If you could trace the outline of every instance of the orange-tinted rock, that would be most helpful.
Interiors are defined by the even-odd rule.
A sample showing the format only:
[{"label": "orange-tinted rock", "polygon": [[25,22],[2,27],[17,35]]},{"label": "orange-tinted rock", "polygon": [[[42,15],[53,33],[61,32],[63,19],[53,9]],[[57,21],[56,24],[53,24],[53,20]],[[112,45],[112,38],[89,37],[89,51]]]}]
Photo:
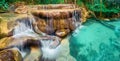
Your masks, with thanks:
[{"label": "orange-tinted rock", "polygon": [[69,27],[68,21],[64,19],[59,19],[61,20],[55,20],[58,22],[57,29],[68,29]]},{"label": "orange-tinted rock", "polygon": [[[86,10],[88,9],[85,8],[81,8],[81,22],[86,22],[87,18],[91,17],[89,15],[90,12]],[[93,12],[93,14],[94,14],[94,13]]]},{"label": "orange-tinted rock", "polygon": [[41,31],[49,35],[52,35],[53,34],[60,37],[63,37],[70,33],[72,31],[76,29],[75,23],[73,23],[74,21],[70,18],[66,19],[62,19],[54,20],[50,19],[52,20],[46,20],[42,19],[36,20],[36,25],[33,27],[37,26],[39,28],[36,30]]},{"label": "orange-tinted rock", "polygon": [[61,30],[57,30],[55,34],[59,37],[63,38],[63,37],[67,36],[70,32],[70,30],[68,29],[59,29]]},{"label": "orange-tinted rock", "polygon": [[39,20],[37,20],[37,26],[40,31],[45,32],[46,32],[47,22],[46,24],[45,20],[41,19]]},{"label": "orange-tinted rock", "polygon": [[73,31],[77,28],[76,27],[73,19],[72,21],[72,18],[68,18],[67,20],[69,28],[72,32]]},{"label": "orange-tinted rock", "polygon": [[30,10],[42,10],[55,9],[72,9],[76,7],[77,9],[78,7],[76,5],[72,4],[50,4],[46,5],[28,5],[26,6],[30,8]]},{"label": "orange-tinted rock", "polygon": [[7,21],[5,19],[1,18],[0,19],[0,39],[7,36],[9,31]]},{"label": "orange-tinted rock", "polygon": [[14,12],[20,14],[24,14],[28,12],[28,8],[30,8],[26,6],[24,2],[16,2],[11,8],[11,10],[14,10]]},{"label": "orange-tinted rock", "polygon": [[[37,20],[37,26],[39,30],[45,33],[49,34],[53,34],[55,30],[56,27],[52,26],[55,24],[54,21],[55,20],[48,20],[41,19]],[[54,23],[54,24],[53,25],[53,23]]]},{"label": "orange-tinted rock", "polygon": [[22,14],[24,14],[28,12],[28,7],[26,6],[20,6],[15,9],[15,13]]},{"label": "orange-tinted rock", "polygon": [[[59,4],[55,6],[53,5],[47,5],[39,6],[40,9],[33,10],[31,11],[33,16],[35,17],[39,17],[38,18],[43,20],[37,20],[37,25],[38,29],[36,30],[39,30],[49,35],[52,35],[50,34],[61,37],[65,37],[67,35],[71,32],[75,30],[76,28],[76,24],[77,22],[75,22],[76,17],[80,17],[78,18],[77,19],[78,22],[83,21],[81,19],[81,9],[76,7],[75,5],[69,5],[71,6],[67,5],[59,5]],[[75,19],[72,18],[75,17]]]},{"label": "orange-tinted rock", "polygon": [[6,50],[0,51],[0,61],[22,61],[22,58],[20,53],[16,50],[8,49],[10,50]]},{"label": "orange-tinted rock", "polygon": [[5,37],[1,39],[0,40],[0,49],[6,48],[10,43],[12,43],[11,39],[13,38],[9,37]]},{"label": "orange-tinted rock", "polygon": [[80,12],[82,11],[78,8],[74,9],[66,9],[68,10],[64,9],[56,9],[52,10],[54,9],[49,10],[51,9],[45,10],[33,10],[32,13],[33,15],[38,17],[41,18],[46,19],[47,18],[60,19],[66,19],[72,17],[74,12],[75,12],[79,13],[80,15],[79,11]]}]

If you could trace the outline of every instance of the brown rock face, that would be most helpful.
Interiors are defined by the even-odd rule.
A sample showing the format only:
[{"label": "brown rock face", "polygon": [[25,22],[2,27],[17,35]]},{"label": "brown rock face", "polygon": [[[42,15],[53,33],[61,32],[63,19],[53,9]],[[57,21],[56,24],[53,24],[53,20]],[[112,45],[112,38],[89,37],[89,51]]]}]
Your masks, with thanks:
[{"label": "brown rock face", "polygon": [[[15,6],[12,8],[15,8],[10,10],[14,10],[14,12],[19,14],[28,13],[28,11],[38,10],[45,9],[72,9],[76,6],[73,4],[56,4],[42,5],[25,5],[25,3],[24,2],[20,2],[13,5]],[[11,5],[11,7],[12,7],[12,6]]]},{"label": "brown rock face", "polygon": [[71,9],[75,7],[75,5],[73,4],[50,4],[48,5],[40,5],[36,6],[38,10],[39,9]]},{"label": "brown rock face", "polygon": [[4,51],[0,51],[0,61],[22,61],[22,58],[19,52],[15,50],[2,50]]},{"label": "brown rock face", "polygon": [[35,11],[33,14],[36,19],[35,18],[36,22],[36,25],[34,26],[37,26],[39,30],[45,33],[50,35],[54,35],[58,36],[62,38],[66,36],[71,32],[76,29],[76,25],[78,21],[80,24],[80,19],[76,19],[80,17],[78,16],[77,18],[74,17],[74,13],[77,12],[78,15],[80,15],[80,10],[76,9],[70,10],[72,9],[69,10],[52,10],[48,11],[50,10],[46,11]]},{"label": "brown rock face", "polygon": [[59,29],[61,30],[57,30],[55,34],[59,37],[63,37],[67,36],[70,32],[70,30],[68,29]]},{"label": "brown rock face", "polygon": [[[29,6],[25,5],[21,5],[16,8],[16,11],[19,13],[19,11],[26,11],[27,13],[29,9],[30,10],[29,12],[31,12],[34,17],[38,19],[34,19],[36,20],[35,24],[33,24],[33,26],[37,33],[43,32],[49,35],[55,35],[60,37],[64,37],[68,34],[76,29],[76,23],[84,22],[83,20],[85,19],[82,17],[86,17],[83,15],[86,13],[82,13],[83,10],[83,12],[85,11],[75,5],[71,4],[56,4],[54,5],[50,4],[48,5],[37,5],[31,6],[33,5]],[[37,26],[37,30],[36,28]],[[20,12],[21,13],[23,12]]]},{"label": "brown rock face", "polygon": [[40,10],[33,10],[32,13],[33,15],[41,18],[45,18],[43,19],[48,18],[58,19],[62,19],[71,18],[73,16],[74,12],[77,12],[79,15],[81,12],[82,11],[78,8],[74,9],[54,9]]},{"label": "brown rock face", "polygon": [[39,30],[50,35],[55,35],[60,37],[64,37],[71,32],[76,29],[76,27],[74,23],[74,22],[75,21],[70,18],[66,19],[62,19],[54,20],[55,19],[48,20],[40,19],[36,21],[36,25],[34,26],[37,26]]},{"label": "brown rock face", "polygon": [[28,12],[28,8],[25,4],[24,2],[17,2],[13,5],[11,5],[10,10],[12,12],[14,12],[20,14],[24,14]]},{"label": "brown rock face", "polygon": [[20,6],[15,9],[15,13],[22,14],[24,14],[28,12],[28,7],[26,6]]}]

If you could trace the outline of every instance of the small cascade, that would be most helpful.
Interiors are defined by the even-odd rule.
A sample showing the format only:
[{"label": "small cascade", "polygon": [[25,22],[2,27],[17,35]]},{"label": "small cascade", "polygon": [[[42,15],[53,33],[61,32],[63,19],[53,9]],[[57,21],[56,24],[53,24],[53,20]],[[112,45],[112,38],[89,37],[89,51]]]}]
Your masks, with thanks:
[{"label": "small cascade", "polygon": [[13,35],[22,34],[22,32],[26,32],[24,33],[28,32],[29,29],[29,31],[32,30],[31,21],[30,23],[29,18],[22,18],[24,19],[19,19],[15,22],[17,22],[17,26],[14,28],[14,32]]},{"label": "small cascade", "polygon": [[24,18],[21,18],[16,20],[17,26],[14,27],[14,29],[12,38],[15,38],[12,40],[14,41],[10,43],[9,46],[14,46],[15,49],[17,47],[19,50],[23,58],[25,58],[28,54],[29,52],[30,54],[30,46],[26,47],[25,44],[26,42],[27,44],[27,39],[34,39],[32,38],[36,39],[40,38],[38,37],[39,35],[34,32],[32,28],[32,22],[34,21],[32,17],[32,19],[28,17]]},{"label": "small cascade", "polygon": [[58,58],[60,51],[60,45],[54,49],[51,49],[50,47],[53,42],[53,40],[41,40],[42,48],[41,49],[43,54],[42,58],[45,59],[49,59],[50,60]]},{"label": "small cascade", "polygon": [[13,35],[11,36],[12,38],[12,42],[10,42],[8,46],[5,47],[5,49],[8,48],[16,48],[16,46],[19,51],[20,49],[21,54],[24,59],[31,53],[31,47],[36,47],[41,50],[41,54],[42,54],[40,58],[41,61],[55,61],[59,56],[61,49],[61,40],[68,36],[71,33],[78,28],[81,24],[82,20],[80,20],[81,16],[81,9],[72,4],[57,4],[53,5],[43,5],[39,6],[38,5],[39,9],[33,10],[31,10],[30,14],[26,17],[16,19],[15,24],[16,22],[16,25],[12,30]]},{"label": "small cascade", "polygon": [[[35,39],[39,41],[35,41],[35,42],[42,44],[42,48],[40,46],[37,47],[41,48],[42,51],[43,52],[43,56],[45,58],[53,59],[54,58],[55,59],[57,57],[58,54],[58,51],[61,51],[59,50],[60,47],[57,47],[57,46],[60,43],[59,39],[55,37],[46,35],[46,37],[44,35],[42,36],[34,32],[33,28],[32,28],[32,23],[34,21],[33,19],[35,18],[30,19],[30,18],[22,18],[22,19],[18,19],[16,21],[17,22],[17,26],[14,27],[13,36],[12,37],[14,38],[14,42],[10,43],[9,46],[14,46],[15,48],[17,47],[20,51],[22,55],[23,58],[25,58],[29,52],[30,53],[30,46],[29,46],[29,42],[26,41],[31,41],[27,39]],[[25,43],[27,43],[28,44],[28,46],[25,48]],[[56,43],[53,42],[56,41]],[[56,43],[59,43],[56,45]],[[53,52],[51,55],[51,52]],[[50,52],[48,52],[49,50]],[[56,47],[55,46],[56,45]],[[53,54],[53,53],[55,53]],[[55,56],[54,55],[55,54]],[[54,38],[55,38],[55,39]],[[57,47],[57,48],[56,48]],[[55,49],[54,48],[55,48]],[[47,52],[48,52],[48,53]],[[50,55],[49,55],[50,54]],[[51,56],[52,55],[52,56]]]},{"label": "small cascade", "polygon": [[80,26],[81,22],[80,17],[81,17],[79,13],[80,12],[74,11],[75,12],[71,15],[73,15],[72,19],[74,20],[74,24],[76,27],[76,28]]}]

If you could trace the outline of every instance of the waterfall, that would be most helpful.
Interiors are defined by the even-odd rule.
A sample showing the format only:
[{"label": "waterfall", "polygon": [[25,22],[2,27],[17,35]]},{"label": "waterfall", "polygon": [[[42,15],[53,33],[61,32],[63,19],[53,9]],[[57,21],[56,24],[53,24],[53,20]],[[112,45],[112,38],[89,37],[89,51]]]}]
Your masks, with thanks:
[{"label": "waterfall", "polygon": [[31,22],[29,17],[25,17],[27,18],[18,19],[16,20],[16,24],[17,24],[14,28],[13,32],[13,36],[11,37],[15,38],[18,38],[28,36],[33,36],[31,33],[33,32]]},{"label": "waterfall", "polygon": [[[14,38],[12,43],[9,44],[9,46],[14,46],[15,49],[17,47],[20,52],[21,53],[23,58],[26,57],[27,54],[30,53],[30,46],[29,46],[26,48],[24,48],[24,44],[28,41],[30,41],[27,39],[34,39],[39,40],[34,42],[37,42],[42,44],[42,47],[37,46],[40,48],[41,48],[43,54],[43,58],[51,59],[55,59],[57,57],[60,50],[60,46],[57,47],[58,44],[59,46],[60,41],[59,43],[60,40],[56,37],[52,36],[45,35],[47,36],[41,35],[40,35],[34,32],[32,25],[33,21],[34,21],[33,18],[31,18],[27,17],[27,18],[18,19],[16,20],[17,24],[18,25],[14,27],[13,36],[12,37]],[[54,45],[54,40],[56,42]],[[56,44],[57,42],[57,45]]]},{"label": "waterfall", "polygon": [[17,19],[16,21],[17,25],[15,26],[13,30],[13,34],[12,39],[13,37],[13,42],[12,42],[7,46],[13,46],[13,48],[16,48],[17,46],[17,48],[20,52],[23,58],[27,56],[25,55],[28,55],[30,52],[30,47],[29,45],[26,49],[24,45],[27,41],[27,39],[33,39],[31,38],[38,39],[39,37],[39,35],[34,32],[32,26],[32,22],[34,21],[32,17],[31,18],[29,17],[25,17],[23,18]]},{"label": "waterfall", "polygon": [[53,49],[50,48],[50,46],[53,42],[53,40],[41,40],[42,48],[41,49],[43,54],[42,58],[44,59],[48,59],[51,60],[55,59],[59,56],[60,52],[60,45],[57,47]]},{"label": "waterfall", "polygon": [[[58,6],[60,5],[52,7],[50,5],[50,7],[46,5],[43,5],[41,9],[41,12],[43,12],[43,14],[38,12],[36,16],[34,14],[32,15],[33,14],[28,15],[28,17],[21,18],[16,20],[16,25],[13,29],[13,37],[12,35],[13,40],[9,45],[9,46],[13,46],[20,50],[20,54],[21,53],[23,58],[25,58],[29,53],[30,55],[31,49],[30,47],[33,46],[32,44],[36,43],[38,50],[39,48],[42,52],[42,54],[41,58],[48,61],[51,60],[56,60],[60,53],[61,47],[60,43],[61,41],[65,36],[69,35],[70,32],[74,31],[76,34],[78,31],[79,30],[73,31],[76,29],[81,25],[80,14],[81,16],[80,12],[81,14],[80,10],[76,9],[75,5],[71,10],[70,6],[64,5],[66,6]],[[69,8],[67,12],[67,10],[65,10],[65,13],[63,9],[66,9],[67,7]],[[45,22],[44,27],[42,23],[43,23],[42,20],[45,21]],[[54,7],[57,10],[53,10]],[[31,41],[31,39],[34,40],[36,41]],[[52,23],[54,22],[58,24],[56,24]],[[57,29],[54,29],[54,25],[55,27]],[[41,30],[42,28],[43,30],[43,31]],[[50,10],[52,11],[47,11]],[[62,35],[57,35],[60,34]],[[62,7],[62,11],[61,9]],[[45,13],[44,11],[45,9]],[[67,21],[68,19],[68,23]],[[40,20],[41,22],[39,22]],[[54,11],[56,12],[53,12]],[[50,15],[52,16],[49,16]],[[61,18],[58,18],[59,17]],[[39,44],[41,45],[38,45]]]}]

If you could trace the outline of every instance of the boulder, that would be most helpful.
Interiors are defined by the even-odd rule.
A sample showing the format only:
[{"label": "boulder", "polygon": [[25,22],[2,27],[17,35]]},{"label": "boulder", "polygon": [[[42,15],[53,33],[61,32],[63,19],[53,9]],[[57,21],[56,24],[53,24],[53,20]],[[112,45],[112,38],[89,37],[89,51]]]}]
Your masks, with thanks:
[{"label": "boulder", "polygon": [[24,14],[28,12],[28,7],[26,6],[20,6],[16,8],[14,12],[20,14]]},{"label": "boulder", "polygon": [[0,20],[0,39],[7,36],[9,31],[7,23],[8,22],[1,17]]},{"label": "boulder", "polygon": [[11,49],[7,50],[0,51],[0,61],[22,61],[22,58],[20,53],[19,52],[19,51]]},{"label": "boulder", "polygon": [[[42,8],[43,9],[39,9],[31,11],[31,12],[34,17],[36,22],[35,23],[33,27],[35,28],[32,28],[36,30],[35,26],[36,27],[37,26],[38,27],[37,32],[38,30],[43,32],[44,33],[45,33],[49,35],[54,35],[62,38],[66,36],[71,32],[75,30],[77,26],[76,25],[77,23],[81,24],[79,23],[82,22],[81,17],[81,9],[79,8],[71,8],[73,9],[70,8],[66,10],[67,9],[62,9],[59,7],[58,6],[60,5],[56,6],[57,7],[59,8],[55,9],[48,9],[46,10]],[[50,5],[46,6],[48,5],[45,6],[47,7]],[[39,31],[38,33],[40,33]]]},{"label": "boulder", "polygon": [[55,32],[56,36],[63,38],[63,37],[67,36],[70,32],[70,30],[68,29],[62,29],[58,30]]},{"label": "boulder", "polygon": [[[63,19],[53,20],[55,19],[48,20],[42,19],[36,20],[36,24],[34,24],[33,29],[37,29],[35,30],[41,31],[49,35],[53,35],[61,37],[64,37],[68,35],[68,34],[76,29],[75,23],[72,23],[75,21],[70,18],[67,19]],[[38,29],[35,28],[36,25],[38,28]]]},{"label": "boulder", "polygon": [[1,39],[0,40],[0,49],[6,48],[10,43],[12,43],[11,39],[13,38],[9,37],[5,37]]},{"label": "boulder", "polygon": [[[81,18],[86,16],[81,16],[85,14],[85,13],[80,12],[83,11],[79,8],[75,8],[75,5],[70,4],[68,5],[64,4],[60,5],[62,4],[58,4],[53,5],[41,5],[36,7],[38,9],[34,10],[33,8],[36,8],[34,7],[28,8],[27,6],[23,5],[21,7],[21,5],[16,8],[15,11],[17,13],[27,13],[30,8],[31,10],[31,15],[29,15],[23,16],[23,14],[21,15],[24,17],[20,17],[16,19],[16,20],[12,22],[6,21],[1,21],[0,24],[0,36],[3,36],[4,33],[6,35],[0,39],[0,59],[1,61],[5,61],[5,59],[9,59],[11,61],[22,61],[22,59],[19,54],[18,53],[20,52],[16,51],[14,52],[14,49],[10,49],[14,47],[14,46],[18,45],[17,46],[21,45],[19,46],[24,46],[24,45],[28,47],[29,47],[33,46],[38,48],[39,45],[41,47],[39,42],[38,39],[41,40],[39,39],[48,40],[52,40],[56,41],[51,43],[53,44],[49,45],[54,48],[55,47],[59,45],[61,40],[62,39],[68,35],[77,28],[76,24],[79,23],[79,25],[82,21]],[[21,24],[22,22],[23,28],[25,27],[23,26],[29,26],[24,28],[27,28],[31,27],[29,28],[33,29],[33,32],[37,32],[34,34],[27,32],[32,35],[38,35],[34,37],[25,36],[21,37],[23,36],[16,38],[16,39],[11,37],[11,36],[8,37],[9,34],[13,34],[12,30],[17,29],[13,27]],[[44,33],[48,35],[46,36],[40,35],[42,33]],[[16,53],[19,55],[15,57],[15,53]],[[13,47],[10,47],[8,51],[8,48],[10,46],[12,45]],[[6,55],[9,54],[8,56],[4,57],[4,55]],[[32,19],[36,19],[35,20],[31,21]],[[35,34],[37,33],[41,33],[40,34]],[[22,28],[21,26],[20,28]],[[27,30],[29,29],[25,29]],[[19,60],[18,57],[19,56]],[[57,40],[58,39],[60,40]]]}]

